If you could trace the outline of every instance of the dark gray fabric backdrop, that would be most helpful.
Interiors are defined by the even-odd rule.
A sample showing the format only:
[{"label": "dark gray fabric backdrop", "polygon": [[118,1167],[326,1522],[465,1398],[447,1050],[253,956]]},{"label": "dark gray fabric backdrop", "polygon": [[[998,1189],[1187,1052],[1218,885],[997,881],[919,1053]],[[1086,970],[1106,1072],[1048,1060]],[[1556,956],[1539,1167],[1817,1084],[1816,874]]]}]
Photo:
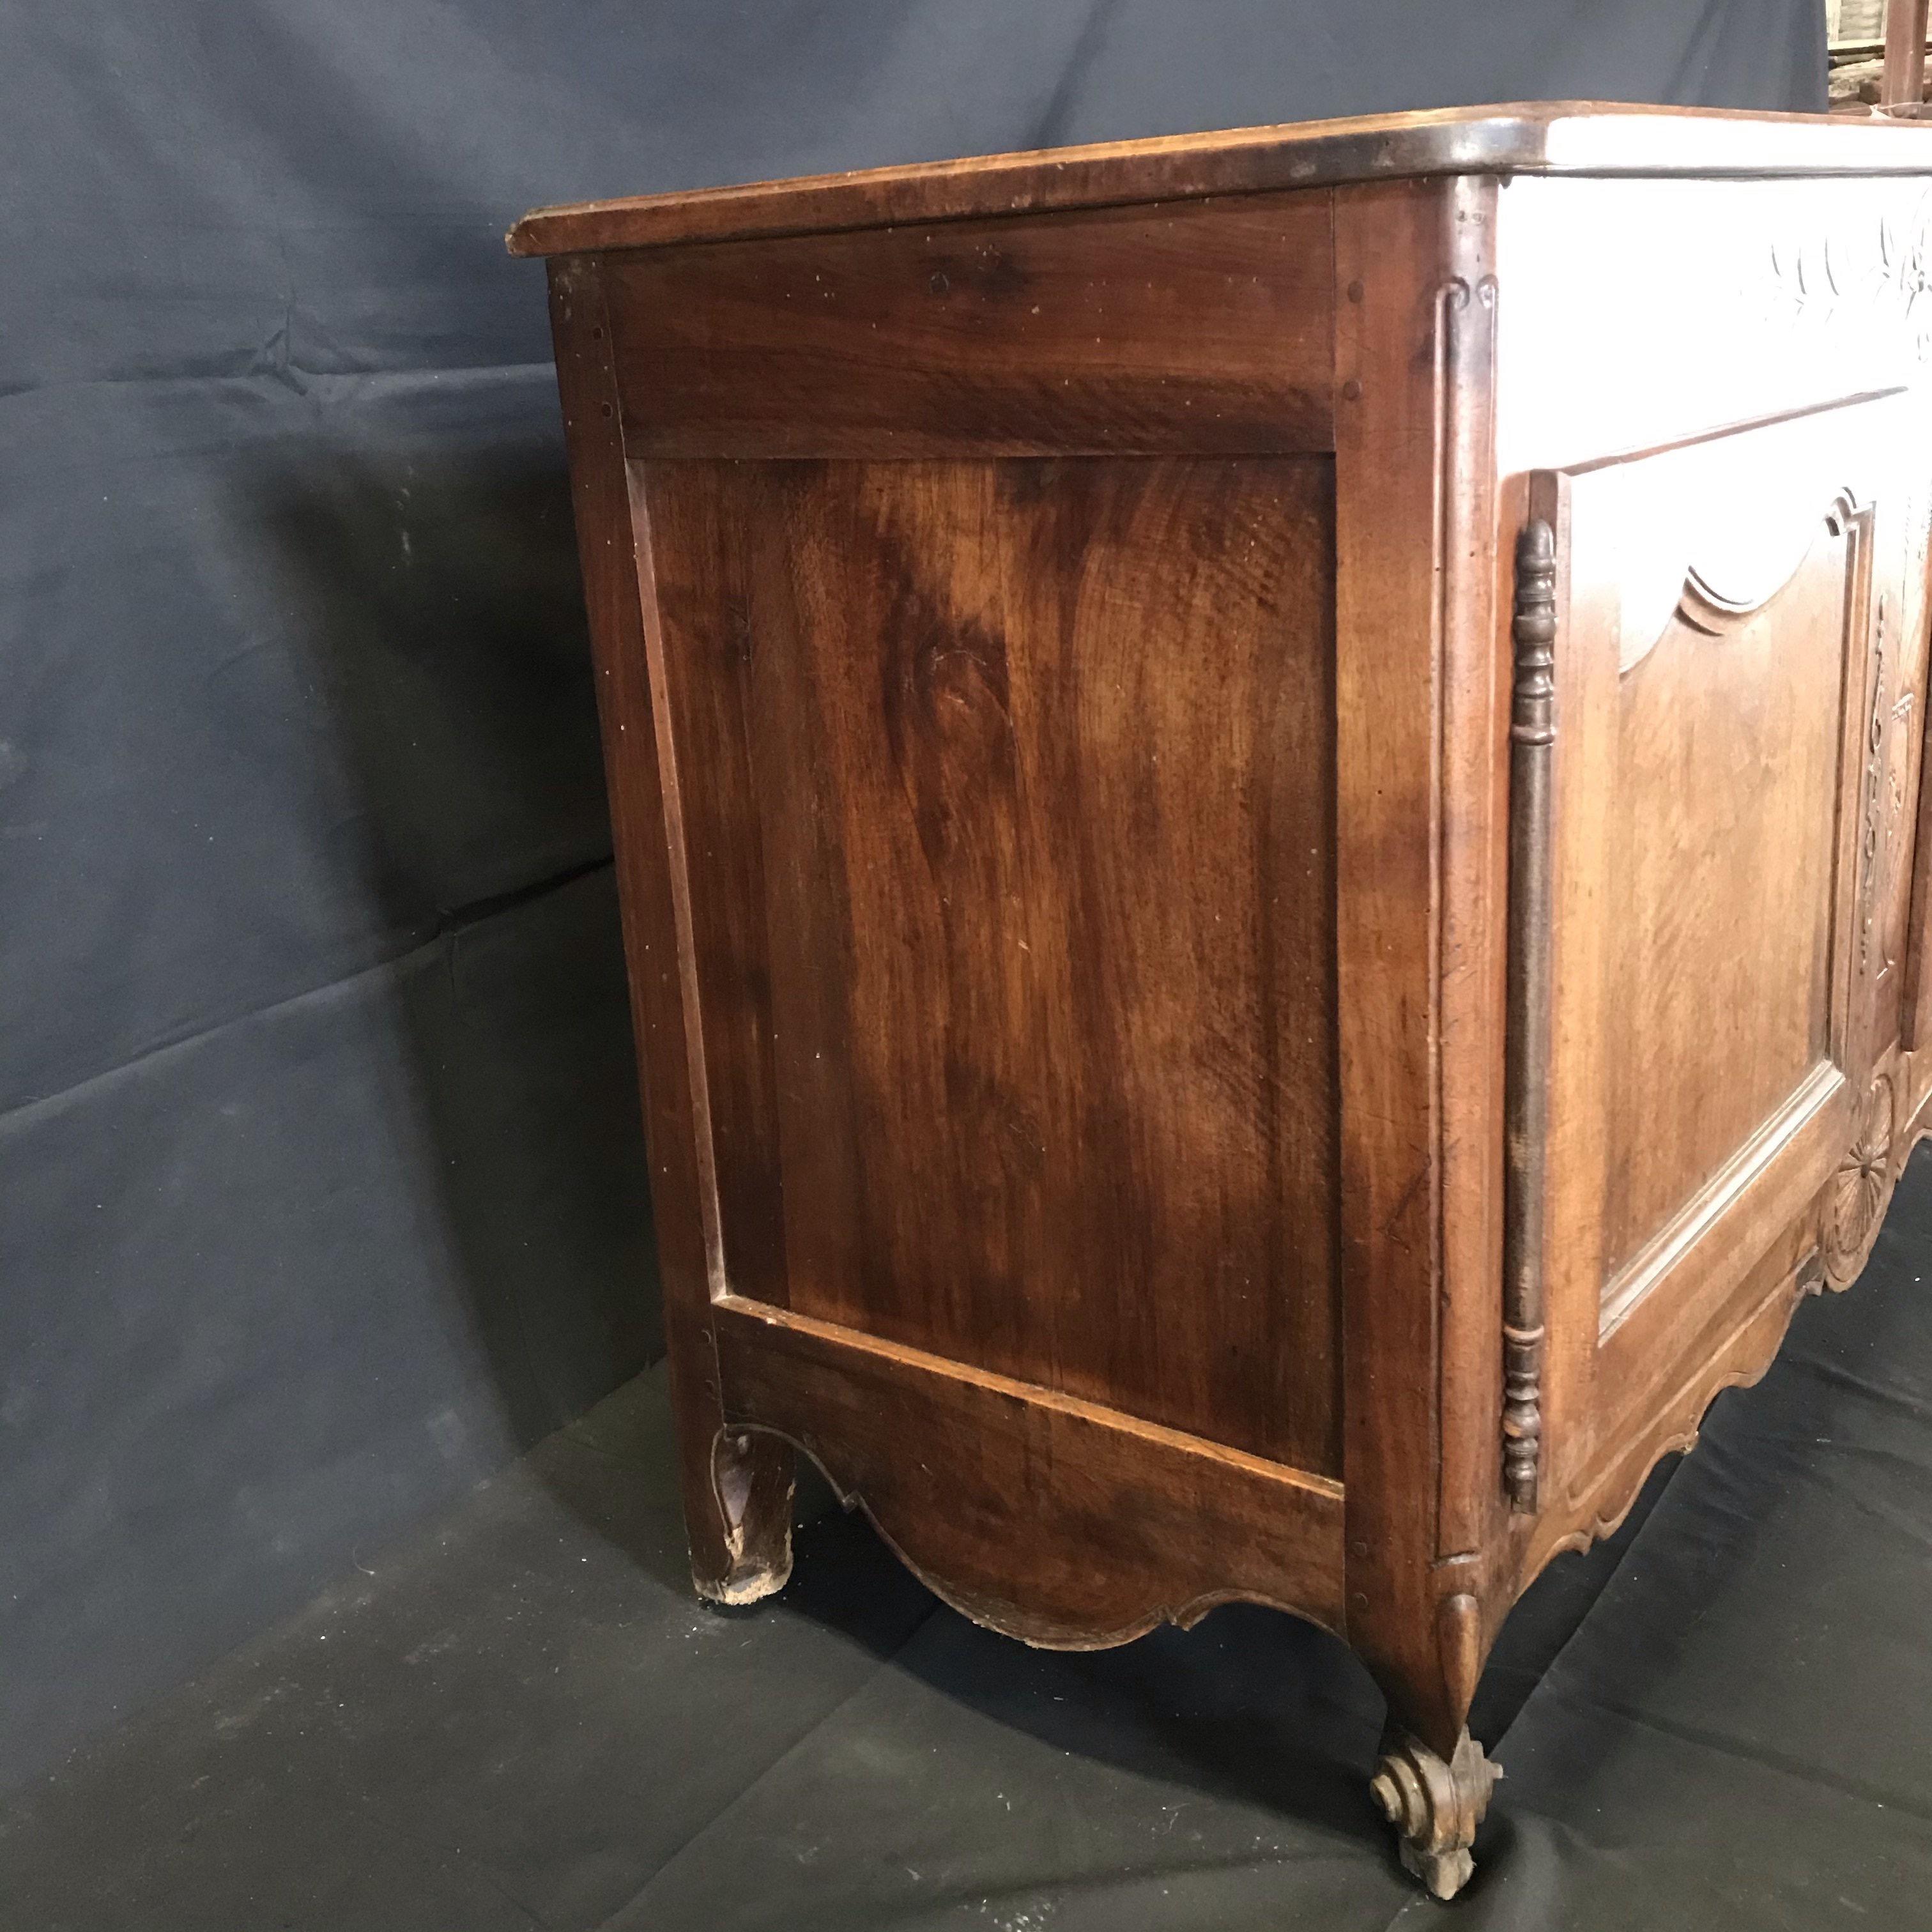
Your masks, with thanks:
[{"label": "dark gray fabric backdrop", "polygon": [[494,0],[31,0],[0,13],[0,1784],[25,1776],[295,1606],[406,1521],[463,1490],[652,1358],[658,1347],[648,1225],[596,743],[539,268],[505,257],[502,230],[532,202],[1073,141],[1482,100],[1585,97],[1768,107],[1822,106],[1822,23],[1817,0],[1590,0],[1345,6],[1252,0],[866,0],[531,7]]}]

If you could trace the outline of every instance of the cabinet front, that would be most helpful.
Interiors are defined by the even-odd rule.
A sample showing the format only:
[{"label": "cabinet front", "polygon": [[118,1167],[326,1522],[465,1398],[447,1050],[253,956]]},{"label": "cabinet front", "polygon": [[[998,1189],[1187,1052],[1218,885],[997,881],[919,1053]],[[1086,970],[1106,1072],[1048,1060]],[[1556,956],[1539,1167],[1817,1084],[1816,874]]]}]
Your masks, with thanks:
[{"label": "cabinet front", "polygon": [[1924,672],[1922,602],[1924,506],[1908,395],[1897,392],[1531,479],[1529,512],[1550,524],[1555,615],[1548,802],[1547,1131],[1542,1199],[1550,1340],[1544,1441],[1550,1500],[1562,1508],[1625,1486],[1606,1479],[1682,1393],[1699,1406],[1698,1379],[1781,1291],[1856,1274],[1875,1232],[1887,1180],[1874,1178],[1906,1120],[1910,911]]}]

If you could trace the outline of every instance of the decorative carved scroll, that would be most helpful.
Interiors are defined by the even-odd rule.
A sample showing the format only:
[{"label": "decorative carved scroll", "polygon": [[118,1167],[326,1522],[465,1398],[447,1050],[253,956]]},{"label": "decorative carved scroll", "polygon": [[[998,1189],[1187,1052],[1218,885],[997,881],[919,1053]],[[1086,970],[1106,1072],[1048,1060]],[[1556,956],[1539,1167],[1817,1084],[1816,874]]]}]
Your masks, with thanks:
[{"label": "decorative carved scroll", "polygon": [[1631,527],[1622,590],[1619,671],[1626,674],[1649,656],[1676,620],[1706,636],[1720,637],[1753,616],[1790,584],[1802,571],[1822,530],[1844,530],[1859,508],[1850,491],[1839,488],[1820,513],[1818,492],[1776,470],[1747,488],[1734,480],[1720,498],[1714,489],[1714,476],[1701,476],[1687,462],[1672,482],[1660,478],[1647,480],[1646,518]]},{"label": "decorative carved scroll", "polygon": [[1544,1342],[1544,1225],[1550,1058],[1551,765],[1555,736],[1555,540],[1550,524],[1540,518],[1527,522],[1518,538],[1514,637],[1506,1083],[1504,1481],[1512,1511],[1533,1514],[1538,1507]]},{"label": "decorative carved scroll", "polygon": [[1488,1808],[1495,1784],[1504,1776],[1501,1766],[1490,1760],[1465,1728],[1451,1758],[1446,1761],[1416,1738],[1396,1730],[1384,1737],[1383,1751],[1370,1788],[1375,1802],[1397,1830],[1401,1862],[1438,1899],[1451,1899],[1468,1882],[1474,1868],[1470,1848]]}]

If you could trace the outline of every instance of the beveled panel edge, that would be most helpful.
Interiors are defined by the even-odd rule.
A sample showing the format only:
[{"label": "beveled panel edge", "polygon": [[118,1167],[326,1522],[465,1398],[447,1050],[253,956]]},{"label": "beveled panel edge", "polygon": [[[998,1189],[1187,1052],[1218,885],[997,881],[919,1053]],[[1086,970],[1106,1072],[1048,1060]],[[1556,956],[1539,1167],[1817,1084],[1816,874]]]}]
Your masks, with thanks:
[{"label": "beveled panel edge", "polygon": [[527,256],[928,221],[1419,176],[1511,173],[1729,176],[1932,172],[1932,130],[1908,122],[1586,102],[1505,104],[1342,118],[1088,145],[540,208],[524,216],[506,237],[510,254]]},{"label": "beveled panel edge", "polygon": [[1815,1119],[1848,1088],[1843,1070],[1826,1058],[1816,1061],[1783,1104],[1763,1122],[1712,1177],[1618,1270],[1604,1286],[1599,1328],[1599,1343],[1609,1341],[1658,1284],[1678,1268],[1697,1246],[1714,1238],[1721,1247],[1721,1226],[1750,1191],[1760,1185]]},{"label": "beveled panel edge", "polygon": [[748,1600],[779,1587],[790,1571],[794,1460],[776,1444],[754,1443],[733,1468],[736,1508],[724,1509],[712,1474],[719,1426],[704,1202],[682,978],[676,971],[679,926],[674,910],[675,863],[666,832],[664,780],[651,720],[644,625],[654,605],[647,556],[632,522],[602,277],[594,260],[554,262],[549,271],[554,340],[615,849],[616,874],[639,1076],[680,1478],[695,1588],[713,1600]]},{"label": "beveled panel edge", "polygon": [[848,1348],[907,1367],[1147,1440],[1180,1454],[1199,1455],[1270,1482],[1279,1482],[1325,1501],[1339,1502],[1345,1492],[1342,1481],[1138,1417],[1116,1408],[940,1356],[838,1323],[728,1292],[714,1298],[712,1305],[723,1316],[816,1338],[836,1348]]},{"label": "beveled panel edge", "polygon": [[1678,1264],[1677,1293],[1640,1298],[1601,1342],[1603,1404],[1596,1456],[1570,1484],[1568,1500],[1572,1506],[1630,1441],[1643,1433],[1664,1392],[1666,1365],[1694,1364],[1682,1372],[1694,1379],[1714,1358],[1714,1344],[1726,1327],[1742,1318],[1769,1287],[1763,1270],[1781,1245],[1798,1244],[1785,1258],[1789,1268],[1819,1250],[1820,1204],[1853,1132],[1849,1091],[1840,1083],[1784,1143],[1758,1182],[1736,1197],[1729,1211],[1712,1222]]}]

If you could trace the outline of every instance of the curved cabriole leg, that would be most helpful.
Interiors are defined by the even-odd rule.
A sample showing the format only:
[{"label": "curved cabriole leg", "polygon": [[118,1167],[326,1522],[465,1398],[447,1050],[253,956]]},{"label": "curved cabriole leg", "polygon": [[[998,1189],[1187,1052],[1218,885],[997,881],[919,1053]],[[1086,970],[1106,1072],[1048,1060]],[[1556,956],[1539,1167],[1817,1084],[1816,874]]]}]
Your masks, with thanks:
[{"label": "curved cabriole leg", "polygon": [[1491,1761],[1465,1728],[1448,1762],[1406,1732],[1393,1730],[1384,1736],[1382,1755],[1370,1786],[1371,1796],[1399,1833],[1401,1862],[1437,1899],[1451,1899],[1469,1880],[1474,1868],[1470,1846],[1486,1811],[1494,1784],[1503,1775],[1501,1767]]}]

